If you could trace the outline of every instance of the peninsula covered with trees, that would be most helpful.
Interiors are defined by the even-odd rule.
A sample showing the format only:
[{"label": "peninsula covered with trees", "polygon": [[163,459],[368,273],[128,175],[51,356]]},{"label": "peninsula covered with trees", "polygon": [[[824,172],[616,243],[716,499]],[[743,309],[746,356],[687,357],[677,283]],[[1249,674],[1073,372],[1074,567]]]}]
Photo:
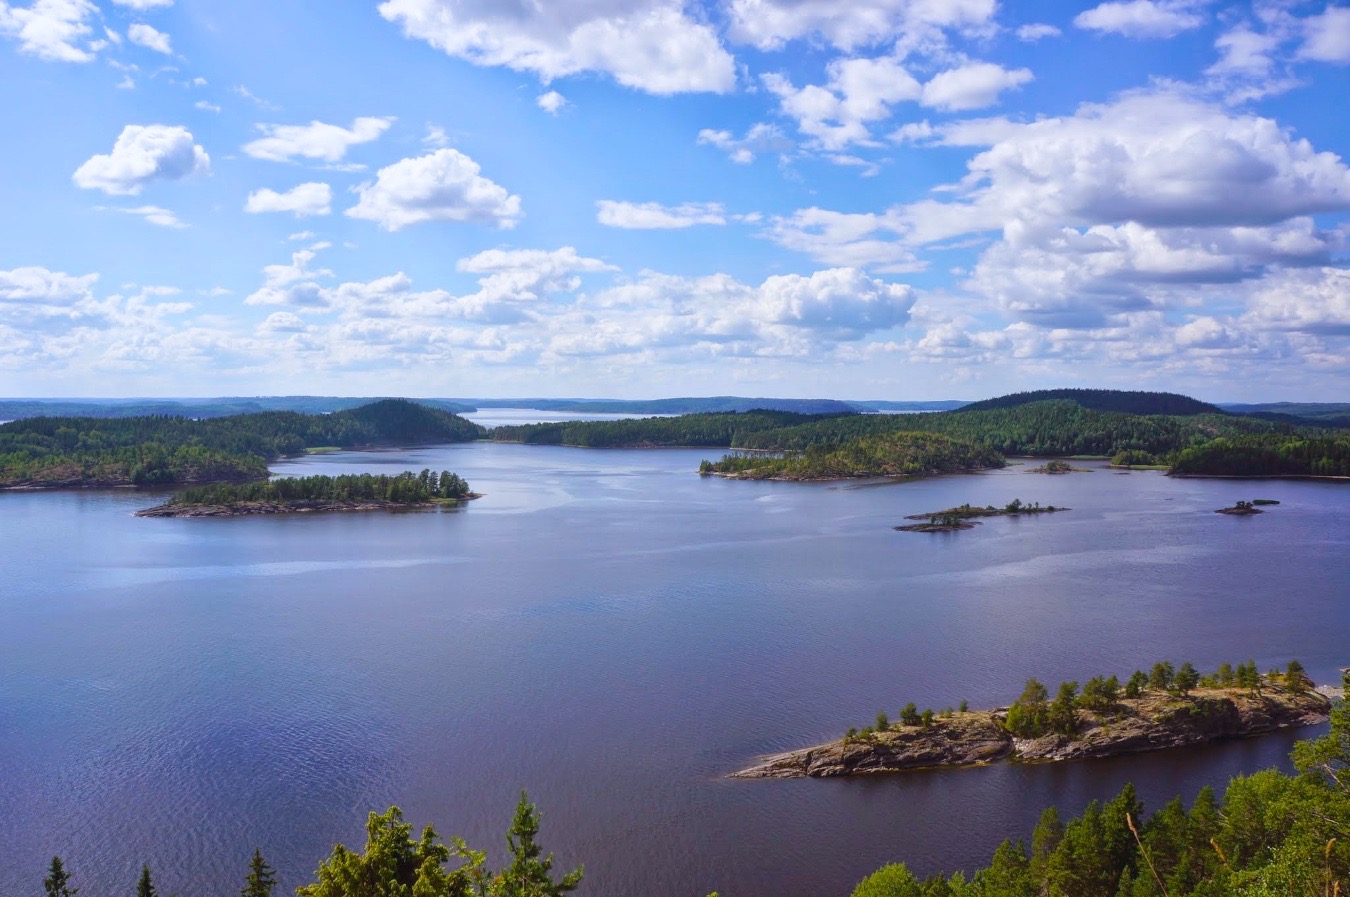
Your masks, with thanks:
[{"label": "peninsula covered with trees", "polygon": [[318,447],[354,448],[470,441],[487,435],[482,427],[454,414],[409,401],[390,399],[326,415],[279,411],[198,420],[174,415],[121,418],[32,418],[0,425],[0,488],[163,486],[266,478],[268,461]]},{"label": "peninsula covered with trees", "polygon": [[1029,680],[1020,696],[1009,707],[986,711],[952,710],[919,712],[913,703],[903,708],[894,724],[883,711],[872,726],[851,730],[839,741],[764,758],[760,763],[734,774],[740,778],[830,777],[895,772],[916,768],[951,767],[1006,760],[1045,761],[1094,758],[1179,747],[1325,722],[1332,707],[1331,699],[1314,689],[1301,664],[1292,660],[1284,671],[1259,672],[1254,662],[1222,666],[1204,677],[1190,664],[1156,663],[1149,672],[1136,671],[1123,685],[1116,676],[1091,678],[1080,688],[1078,682],[1062,682],[1054,695],[1036,679]]},{"label": "peninsula covered with trees", "polygon": [[428,508],[447,503],[457,503],[478,497],[461,477],[449,471],[435,472],[425,468],[420,474],[405,472],[395,475],[360,474],[332,476],[321,475],[238,484],[220,483],[188,489],[177,493],[165,504],[136,512],[139,517],[212,517],[286,513]]}]

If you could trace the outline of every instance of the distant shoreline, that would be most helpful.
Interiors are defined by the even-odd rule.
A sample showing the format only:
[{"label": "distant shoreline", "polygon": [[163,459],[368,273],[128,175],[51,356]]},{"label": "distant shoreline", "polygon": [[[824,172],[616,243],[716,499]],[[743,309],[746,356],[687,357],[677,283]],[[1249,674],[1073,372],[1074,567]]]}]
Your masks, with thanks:
[{"label": "distant shoreline", "polygon": [[164,504],[136,511],[133,516],[147,518],[215,518],[294,514],[335,513],[371,511],[428,510],[444,506],[455,506],[483,497],[479,494],[471,493],[459,499],[439,499],[416,502],[402,502],[367,500],[346,502],[317,500],[279,501],[250,501],[231,504]]}]

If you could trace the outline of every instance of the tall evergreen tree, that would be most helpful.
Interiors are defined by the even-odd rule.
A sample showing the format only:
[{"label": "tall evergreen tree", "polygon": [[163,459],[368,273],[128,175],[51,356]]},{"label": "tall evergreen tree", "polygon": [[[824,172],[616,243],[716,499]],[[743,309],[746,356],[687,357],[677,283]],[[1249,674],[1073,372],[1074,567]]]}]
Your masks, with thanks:
[{"label": "tall evergreen tree", "polygon": [[45,893],[45,897],[73,897],[80,889],[70,885],[70,876],[59,856],[53,856],[48,876],[43,881]]},{"label": "tall evergreen tree", "polygon": [[136,897],[156,897],[157,892],[153,884],[150,870],[148,866],[144,864],[137,888]]},{"label": "tall evergreen tree", "polygon": [[276,885],[275,870],[270,867],[261,854],[259,848],[255,850],[250,862],[250,870],[246,878],[245,886],[241,891],[241,897],[271,897],[272,892]]},{"label": "tall evergreen tree", "polygon": [[507,839],[512,862],[497,874],[490,889],[491,897],[559,897],[576,889],[582,877],[583,869],[579,867],[565,874],[560,881],[554,882],[552,875],[553,857],[551,853],[544,855],[536,840],[540,826],[540,815],[528,799],[526,793],[522,792]]}]

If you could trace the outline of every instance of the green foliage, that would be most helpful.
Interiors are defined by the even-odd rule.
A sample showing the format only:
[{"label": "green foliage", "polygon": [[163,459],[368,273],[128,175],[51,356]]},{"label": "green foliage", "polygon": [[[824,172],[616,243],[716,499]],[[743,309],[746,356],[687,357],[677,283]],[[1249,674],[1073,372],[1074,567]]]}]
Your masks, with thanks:
[{"label": "green foliage", "polygon": [[1184,662],[1175,674],[1174,685],[1177,692],[1183,696],[1187,694],[1199,685],[1200,678],[1199,674],[1193,665],[1188,662]]},{"label": "green foliage", "polygon": [[[1346,773],[1350,765],[1350,703],[1344,697],[1331,711],[1331,732],[1317,740],[1300,742],[1294,746],[1293,758],[1296,768],[1307,777],[1333,788],[1350,797],[1350,774]],[[1343,674],[1342,685],[1346,695],[1350,695],[1350,672]]]},{"label": "green foliage", "polygon": [[1287,666],[1284,675],[1285,685],[1290,688],[1301,691],[1309,687],[1311,683],[1302,664],[1296,659],[1292,659]]},{"label": "green foliage", "polygon": [[920,724],[922,720],[917,708],[913,702],[909,702],[902,710],[900,714],[900,720],[903,725],[912,727]]},{"label": "green foliage", "polygon": [[1180,452],[1171,468],[1172,473],[1235,476],[1350,476],[1350,432],[1343,431],[1329,435],[1311,435],[1304,433],[1274,433],[1235,435],[1219,438],[1205,444],[1193,446]]},{"label": "green foliage", "polygon": [[1175,678],[1176,672],[1172,664],[1166,661],[1161,661],[1154,664],[1149,675],[1149,687],[1158,690],[1167,690],[1171,688]]},{"label": "green foliage", "polygon": [[560,881],[555,882],[552,876],[553,854],[544,855],[536,840],[539,830],[540,816],[523,791],[507,839],[512,861],[492,880],[489,890],[490,897],[559,897],[576,889],[583,875],[581,867],[565,874]]},{"label": "green foliage", "polygon": [[1006,724],[1009,731],[1020,738],[1035,738],[1045,733],[1048,727],[1048,690],[1037,679],[1033,678],[1027,682],[1023,692],[1009,709]]},{"label": "green foliage", "polygon": [[463,840],[455,838],[446,846],[429,825],[415,841],[410,824],[404,822],[400,809],[393,806],[384,814],[369,814],[365,851],[356,853],[339,844],[317,870],[315,882],[297,889],[297,897],[559,897],[576,889],[583,875],[580,867],[553,881],[553,854],[544,855],[537,841],[541,816],[523,792],[506,839],[511,858],[507,866],[494,874],[486,868],[486,853],[469,849]]},{"label": "green foliage", "polygon": [[359,474],[332,476],[321,475],[299,478],[286,478],[242,484],[221,483],[188,489],[174,495],[168,504],[176,506],[215,505],[230,505],[242,502],[349,502],[376,501],[403,504],[423,503],[439,499],[450,500],[464,499],[471,494],[468,484],[460,477],[446,470],[439,474],[425,468],[420,474],[405,472],[394,475]]},{"label": "green foliage", "polygon": [[860,882],[853,891],[851,897],[924,897],[924,891],[918,879],[903,864],[897,863],[883,867]]},{"label": "green foliage", "polygon": [[157,892],[153,884],[151,873],[148,865],[145,865],[139,878],[136,893],[137,897],[156,897]]},{"label": "green foliage", "polygon": [[1050,730],[1059,734],[1068,735],[1074,734],[1077,729],[1077,717],[1076,713],[1078,682],[1063,682],[1059,687],[1055,700],[1048,708],[1045,719],[1045,724]]},{"label": "green foliage", "polygon": [[1116,709],[1120,696],[1120,683],[1115,675],[1108,678],[1099,676],[1089,679],[1083,689],[1083,693],[1079,700],[1079,704],[1085,709],[1099,713],[1105,713]]},{"label": "green foliage", "polygon": [[1110,460],[1111,465],[1120,467],[1143,466],[1152,466],[1159,464],[1158,457],[1148,452],[1136,449],[1130,449],[1117,452]]},{"label": "green foliage", "polygon": [[246,878],[244,887],[241,891],[241,897],[270,897],[276,885],[275,871],[267,863],[259,849],[255,849],[250,862],[249,872]]},{"label": "green foliage", "polygon": [[73,897],[80,890],[70,884],[71,877],[59,856],[53,856],[48,875],[43,881],[45,897]]},{"label": "green foliage", "polygon": [[0,486],[29,485],[126,485],[153,486],[265,478],[268,461],[315,446],[356,446],[468,441],[487,434],[482,427],[450,413],[403,400],[387,400],[322,416],[278,411],[201,420],[169,416],[121,418],[33,418],[0,425]]},{"label": "green foliage", "polygon": [[775,478],[807,479],[880,476],[902,476],[1001,467],[1006,463],[997,452],[963,441],[925,432],[898,432],[872,437],[862,437],[837,445],[813,447],[801,452],[782,455],[728,455],[719,462],[706,464],[700,469],[705,473],[724,473],[757,479]]},{"label": "green foliage", "polygon": [[1149,677],[1141,670],[1136,670],[1131,676],[1127,682],[1125,689],[1125,695],[1129,698],[1136,698],[1140,696],[1149,683]]},{"label": "green foliage", "polygon": [[890,730],[890,722],[887,715],[884,711],[878,711],[876,717],[875,728],[877,732],[884,732]]}]

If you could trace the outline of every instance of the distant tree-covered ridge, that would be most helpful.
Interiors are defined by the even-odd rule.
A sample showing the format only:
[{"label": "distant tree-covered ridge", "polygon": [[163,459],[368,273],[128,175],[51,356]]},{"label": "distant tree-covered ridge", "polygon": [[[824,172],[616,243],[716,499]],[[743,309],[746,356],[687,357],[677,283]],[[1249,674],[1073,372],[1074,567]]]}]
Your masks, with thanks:
[{"label": "distant tree-covered ridge", "polygon": [[1006,461],[997,451],[967,441],[925,432],[896,432],[850,440],[839,445],[816,446],[782,456],[763,455],[728,455],[718,462],[703,462],[699,472],[748,479],[778,479],[801,480],[885,476],[908,476],[1004,467]]},{"label": "distant tree-covered ridge", "polygon": [[1031,391],[1011,394],[967,404],[958,410],[967,411],[982,411],[1014,407],[1046,401],[1072,401],[1087,409],[1145,415],[1184,415],[1225,413],[1219,407],[1187,396],[1174,393],[1071,388]]},{"label": "distant tree-covered ridge", "polygon": [[609,421],[580,421],[495,427],[490,433],[495,441],[590,447],[732,447],[744,441],[749,434],[777,429],[835,417],[836,415],[807,415],[784,411],[756,410],[744,412],[686,414],[678,417],[657,417]]},{"label": "distant tree-covered ridge", "polygon": [[226,505],[254,502],[297,503],[308,502],[378,502],[392,504],[422,504],[439,500],[461,500],[472,496],[468,483],[450,471],[435,472],[425,468],[420,473],[404,472],[393,475],[363,473],[333,476],[319,475],[240,483],[216,483],[187,489],[173,495],[167,504],[171,506]]},{"label": "distant tree-covered ridge", "polygon": [[405,400],[384,400],[357,408],[318,416],[289,412],[267,412],[201,420],[170,416],[119,418],[33,418],[0,425],[0,486],[171,485],[266,477],[268,461],[312,447],[327,446],[349,447],[467,441],[487,435],[482,427],[453,414]]}]

